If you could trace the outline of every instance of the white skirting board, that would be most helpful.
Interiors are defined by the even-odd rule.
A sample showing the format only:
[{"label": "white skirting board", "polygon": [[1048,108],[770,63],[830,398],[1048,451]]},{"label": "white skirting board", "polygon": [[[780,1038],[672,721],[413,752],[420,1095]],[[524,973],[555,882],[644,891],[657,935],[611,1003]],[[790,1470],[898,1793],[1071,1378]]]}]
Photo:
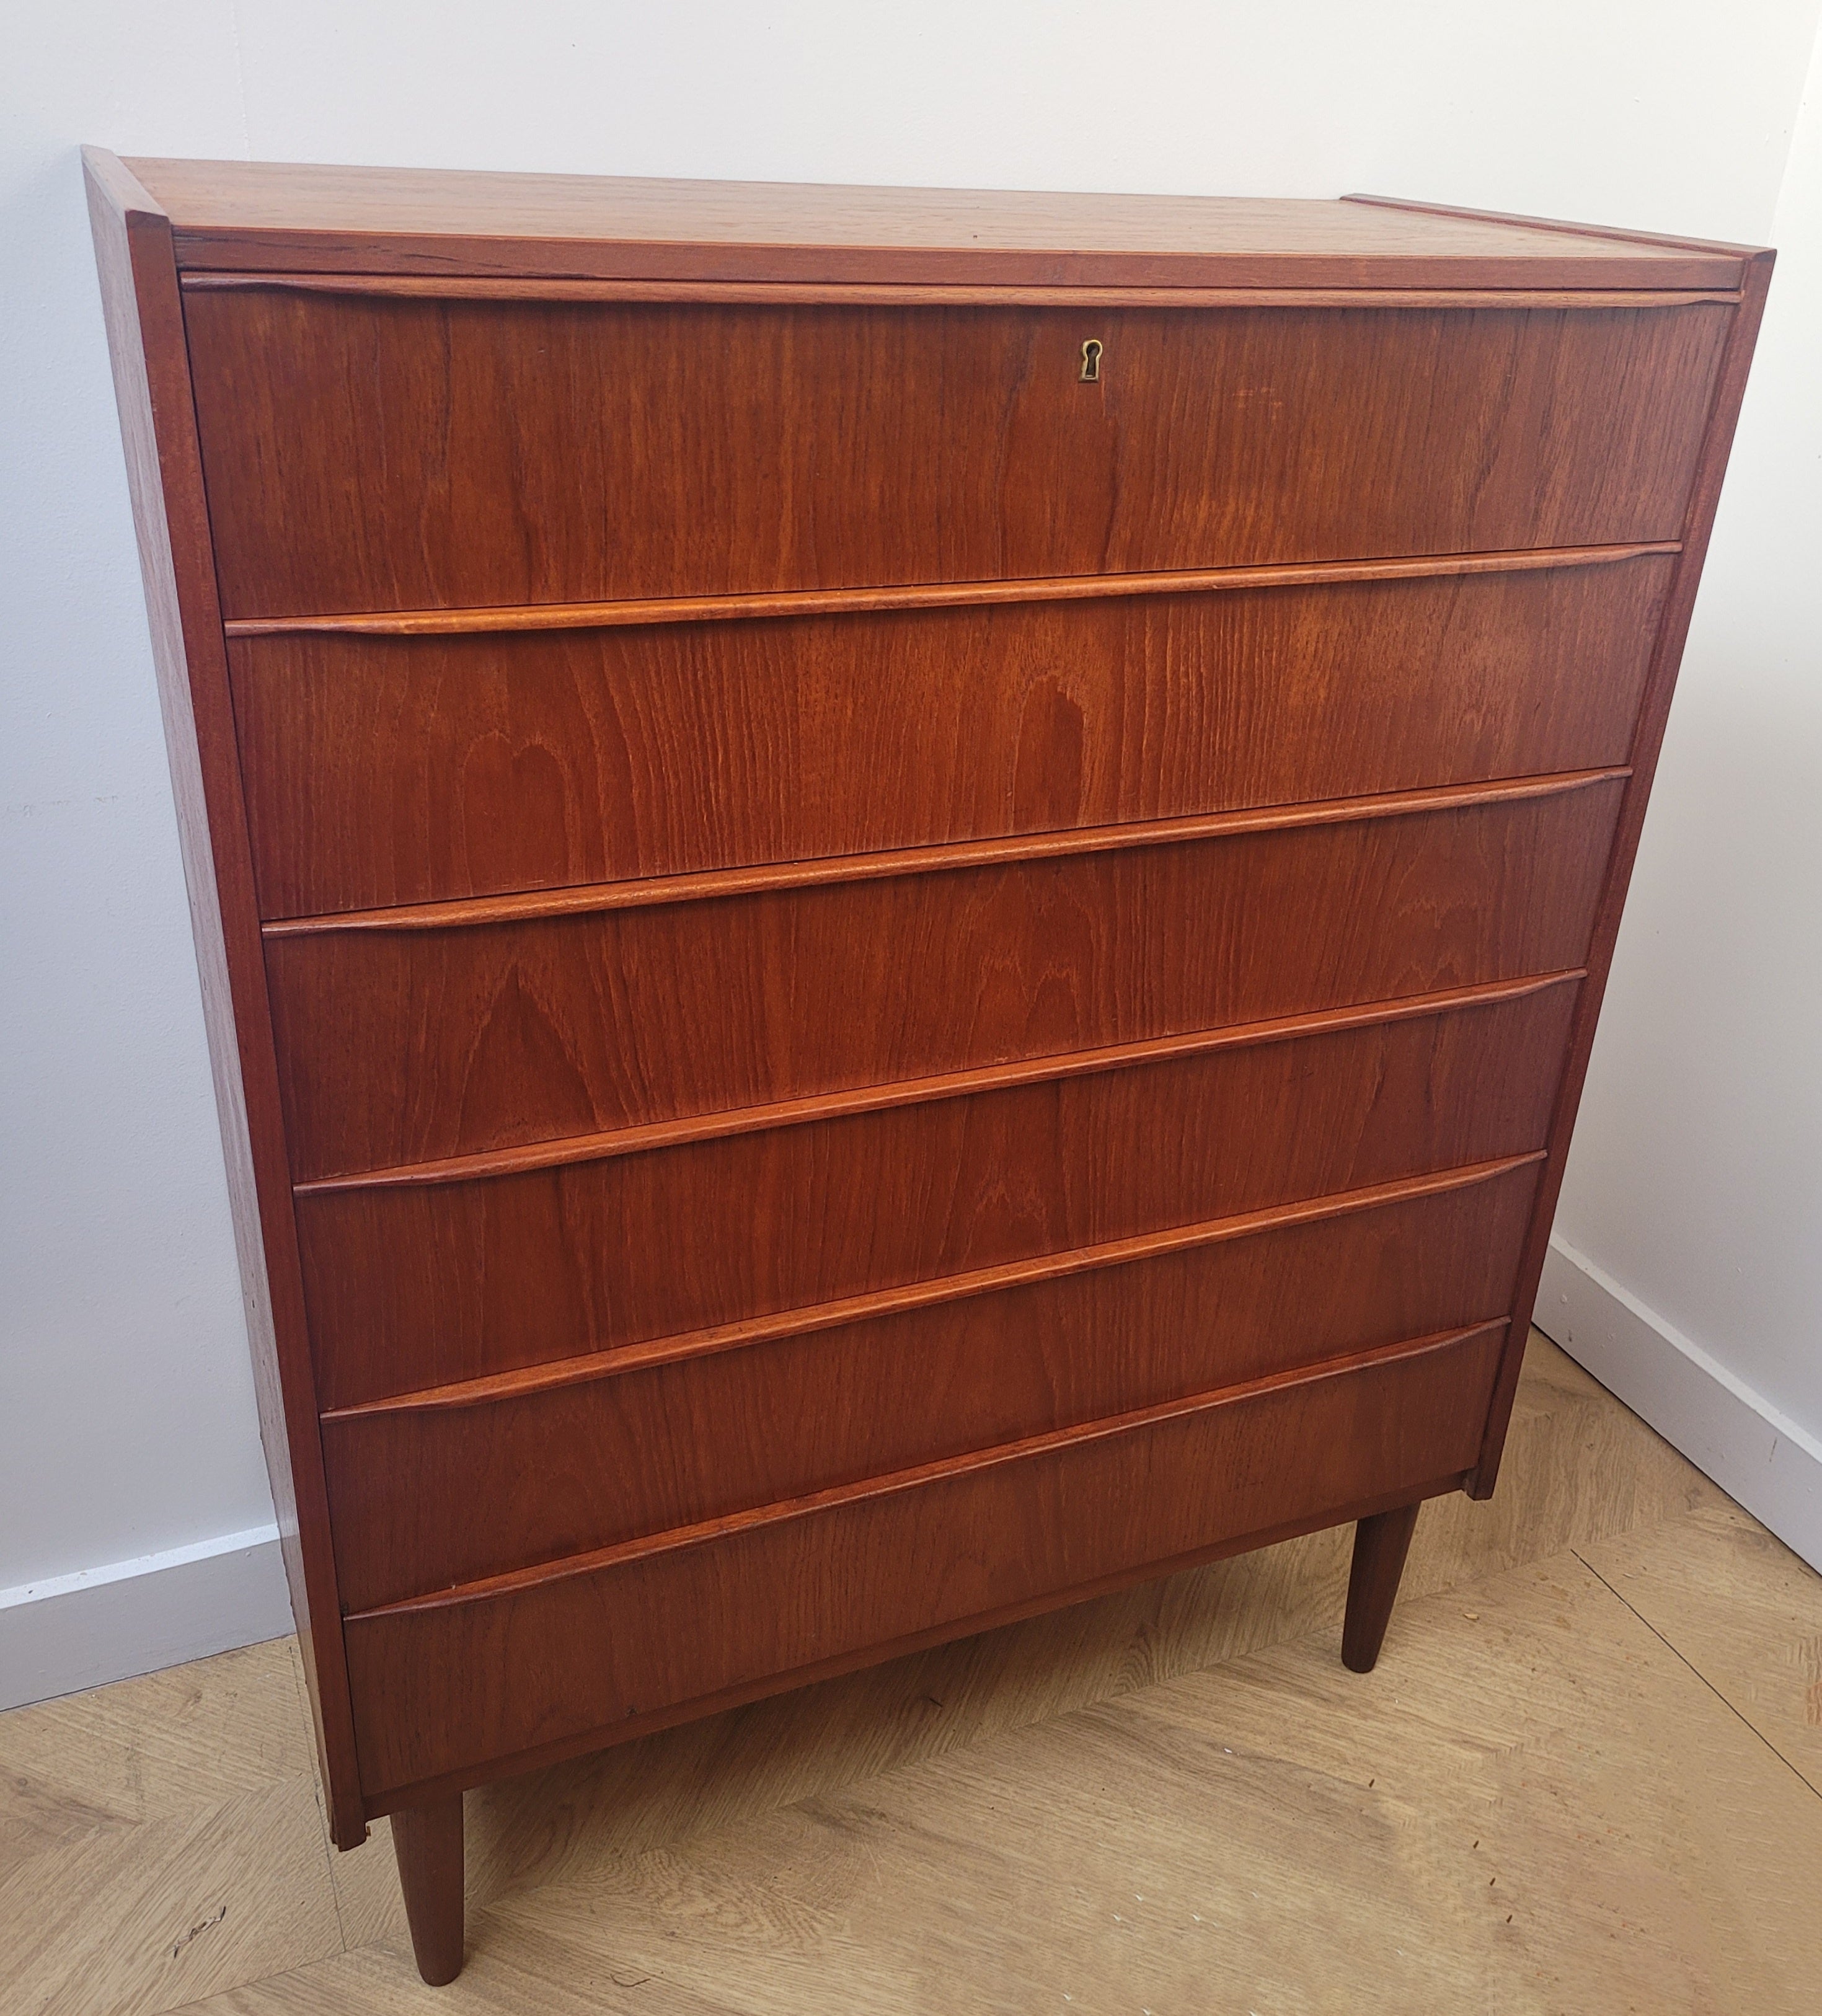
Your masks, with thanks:
[{"label": "white skirting board", "polygon": [[0,1709],[24,1705],[285,1635],[293,1629],[276,1526],[271,1524],[129,1561],[0,1591]]},{"label": "white skirting board", "polygon": [[1822,1444],[1571,1246],[1553,1237],[1543,1273],[1534,1318],[1535,1325],[1814,1568],[1822,1570]]}]

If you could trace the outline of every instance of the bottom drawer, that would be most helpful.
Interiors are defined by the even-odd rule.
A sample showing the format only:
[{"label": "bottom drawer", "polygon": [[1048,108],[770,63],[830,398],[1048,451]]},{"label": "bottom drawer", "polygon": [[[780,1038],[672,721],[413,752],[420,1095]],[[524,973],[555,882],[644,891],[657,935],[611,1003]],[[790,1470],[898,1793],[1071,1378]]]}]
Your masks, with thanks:
[{"label": "bottom drawer", "polygon": [[952,1636],[1247,1539],[1323,1524],[1356,1507],[1453,1481],[1475,1462],[1506,1325],[1423,1342],[873,1481],[348,1619],[344,1626],[363,1787],[374,1800],[445,1776],[477,1780],[567,1745],[606,1741],[635,1719],[682,1716],[928,1640]]}]

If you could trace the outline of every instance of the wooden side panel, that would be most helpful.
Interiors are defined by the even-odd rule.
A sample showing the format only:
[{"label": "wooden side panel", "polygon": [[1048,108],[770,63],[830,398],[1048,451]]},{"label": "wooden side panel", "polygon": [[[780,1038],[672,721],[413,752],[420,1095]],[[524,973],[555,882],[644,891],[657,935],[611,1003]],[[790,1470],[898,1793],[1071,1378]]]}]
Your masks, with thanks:
[{"label": "wooden side panel", "polygon": [[264,1442],[334,1839],[345,1849],[365,1838],[313,1391],[249,849],[241,801],[225,660],[168,221],[113,157],[85,151],[89,202],[178,816]]},{"label": "wooden side panel", "polygon": [[693,1541],[634,1544],[624,1557],[520,1586],[347,1621],[363,1780],[372,1796],[447,1774],[508,1769],[514,1755],[596,1733],[606,1743],[625,1722],[762,1679],[776,1689],[820,1662],[936,1632],[956,1636],[992,1618],[1283,1528],[1320,1523],[1363,1501],[1432,1488],[1459,1472],[1476,1448],[1497,1356],[1498,1330],[1408,1353],[1393,1353],[1128,1422],[1053,1446],[1023,1446],[855,1494],[709,1528]]},{"label": "wooden side panel", "polygon": [[344,1600],[358,1610],[1393,1343],[1503,1319],[1536,1190],[1534,1162],[1490,1180],[1026,1285],[478,1404],[391,1410],[324,1424]]},{"label": "wooden side panel", "polygon": [[[232,617],[527,603],[1128,571],[1658,540],[1680,528],[1730,309],[1712,304],[1647,310],[786,308],[380,298],[257,290],[192,294],[189,322],[224,602]],[[1086,339],[1104,343],[1100,382],[1080,382]]]},{"label": "wooden side panel", "polygon": [[264,915],[280,917],[912,847],[1068,826],[1107,824],[1623,764],[1673,556],[1531,573],[694,625],[415,639],[305,633],[238,639],[231,646],[237,723]]},{"label": "wooden side panel", "polygon": [[1200,1055],[478,1180],[305,1194],[297,1205],[320,1397],[328,1409],[718,1325],[1541,1148],[1577,986],[1571,981],[1514,999]]},{"label": "wooden side panel", "polygon": [[1583,958],[1620,788],[1612,779],[1551,796],[1098,854],[635,909],[440,930],[340,931],[267,941],[294,1175],[313,1178],[869,1084],[1575,967]]}]

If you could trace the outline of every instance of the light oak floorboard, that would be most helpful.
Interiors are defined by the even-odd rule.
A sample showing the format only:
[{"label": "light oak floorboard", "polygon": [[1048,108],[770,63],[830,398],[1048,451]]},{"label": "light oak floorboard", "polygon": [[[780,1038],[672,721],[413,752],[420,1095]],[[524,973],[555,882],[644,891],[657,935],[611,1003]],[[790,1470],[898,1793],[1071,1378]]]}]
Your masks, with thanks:
[{"label": "light oak floorboard", "polygon": [[369,1947],[297,1971],[253,1982],[195,2006],[185,2016],[744,2016],[740,2003],[708,1998],[692,1989],[596,1956],[584,1957],[570,1944],[542,1936],[535,1927],[508,1952],[471,1942],[463,1972],[452,1985],[436,1990],[423,1986],[408,1961],[387,1949]]},{"label": "light oak floorboard", "polygon": [[34,1852],[99,1829],[121,1829],[215,1806],[314,1769],[296,1643],[286,1638],[0,1715],[0,1875]]},{"label": "light oak floorboard", "polygon": [[0,1715],[0,2009],[33,2016],[155,2016],[230,1985],[337,1952],[343,1941],[322,1849],[323,1830],[297,1649],[287,1639]]},{"label": "light oak floorboard", "polygon": [[1581,1557],[1646,1623],[1659,1633],[1817,1794],[1822,1796],[1822,1579],[1740,1507],[1725,1503],[1702,1509],[1669,1528],[1658,1527],[1580,1548]]},{"label": "light oak floorboard", "polygon": [[128,1824],[105,1822],[17,1859],[0,1880],[0,2007],[15,2016],[149,2016],[186,2005],[223,1987],[338,1953],[342,1938],[324,1859],[321,1813],[311,1779],[298,1774],[222,1802]]}]

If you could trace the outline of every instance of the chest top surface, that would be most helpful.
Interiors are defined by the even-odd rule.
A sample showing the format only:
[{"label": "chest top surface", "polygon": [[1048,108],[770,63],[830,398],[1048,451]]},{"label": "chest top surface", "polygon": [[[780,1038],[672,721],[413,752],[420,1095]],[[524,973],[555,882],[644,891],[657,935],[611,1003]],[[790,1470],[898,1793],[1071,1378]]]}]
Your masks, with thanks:
[{"label": "chest top surface", "polygon": [[137,159],[124,164],[171,222],[178,262],[185,269],[938,285],[1608,290],[1732,289],[1740,285],[1747,249],[1354,197],[1327,200],[848,186]]}]

